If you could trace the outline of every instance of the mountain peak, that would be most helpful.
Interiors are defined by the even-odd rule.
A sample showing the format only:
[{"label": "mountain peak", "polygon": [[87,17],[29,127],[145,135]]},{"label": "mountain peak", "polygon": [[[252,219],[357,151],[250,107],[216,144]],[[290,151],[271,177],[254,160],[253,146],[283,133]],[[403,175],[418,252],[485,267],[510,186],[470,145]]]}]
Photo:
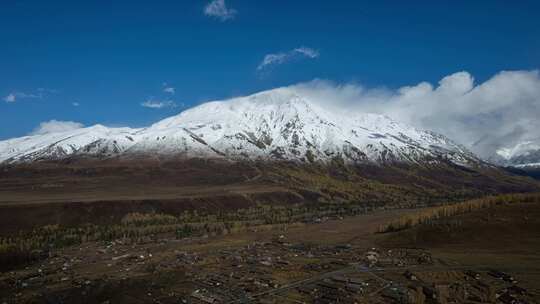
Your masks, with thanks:
[{"label": "mountain peak", "polygon": [[99,125],[72,131],[10,140],[8,144],[0,141],[0,162],[33,161],[90,155],[100,157],[140,155],[149,155],[243,159],[284,160],[307,162],[319,161],[324,162],[337,158],[349,163],[372,162],[376,163],[397,162],[416,163],[438,161],[450,161],[465,165],[479,162],[471,153],[440,135],[416,129],[394,121],[385,116],[366,113],[350,113],[346,115],[327,109],[292,87],[269,90],[244,97],[205,103],[158,122],[145,129],[109,128]]}]

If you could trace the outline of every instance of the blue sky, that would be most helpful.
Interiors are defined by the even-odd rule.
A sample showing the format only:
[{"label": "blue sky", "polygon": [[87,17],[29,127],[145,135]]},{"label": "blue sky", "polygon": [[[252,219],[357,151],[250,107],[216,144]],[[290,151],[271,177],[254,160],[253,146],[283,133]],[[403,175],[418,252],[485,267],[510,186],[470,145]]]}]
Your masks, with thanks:
[{"label": "blue sky", "polygon": [[[223,2],[226,6],[204,13],[209,1],[159,1],[29,1],[7,0],[0,2],[0,139],[28,134],[41,122],[54,119],[80,122],[86,125],[100,123],[111,126],[143,126],[205,101],[247,94],[266,89],[318,79],[326,79],[339,83],[357,82],[369,87],[396,88],[425,81],[436,83],[444,76],[464,70],[474,75],[476,81],[482,82],[503,70],[532,70],[540,67],[540,3],[536,1],[519,1],[512,4],[508,1],[370,1],[345,0],[329,1],[227,0]],[[165,106],[159,108],[143,107],[160,103]],[[270,63],[261,68],[266,55]]]}]

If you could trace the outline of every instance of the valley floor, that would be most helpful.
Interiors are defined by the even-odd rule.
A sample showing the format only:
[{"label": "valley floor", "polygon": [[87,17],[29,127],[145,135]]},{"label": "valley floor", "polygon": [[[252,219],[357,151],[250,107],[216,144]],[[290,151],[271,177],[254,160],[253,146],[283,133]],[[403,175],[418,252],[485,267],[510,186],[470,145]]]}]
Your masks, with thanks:
[{"label": "valley floor", "polygon": [[283,225],[262,225],[227,234],[194,236],[179,239],[169,233],[157,234],[151,239],[135,243],[123,237],[110,241],[89,242],[56,250],[43,259],[24,267],[4,272],[0,275],[0,303],[277,303],[514,303],[507,301],[519,300],[523,303],[538,303],[540,299],[540,204],[533,201],[499,205],[390,233],[378,233],[381,226],[397,218],[419,212],[415,210],[378,211],[351,217],[322,217],[312,222]]}]

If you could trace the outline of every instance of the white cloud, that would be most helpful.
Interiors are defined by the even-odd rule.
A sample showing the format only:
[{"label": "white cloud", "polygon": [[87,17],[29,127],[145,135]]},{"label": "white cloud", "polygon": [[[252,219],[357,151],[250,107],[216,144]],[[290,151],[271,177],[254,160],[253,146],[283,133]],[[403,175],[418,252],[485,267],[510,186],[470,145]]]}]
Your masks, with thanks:
[{"label": "white cloud", "polygon": [[274,54],[266,54],[263,60],[259,65],[257,69],[261,70],[270,65],[276,65],[281,64],[287,61],[289,55],[286,53],[278,53]]},{"label": "white cloud", "polygon": [[294,52],[305,55],[306,56],[310,58],[315,58],[319,57],[319,52],[316,50],[309,48],[305,47],[295,48]]},{"label": "white cloud", "polygon": [[58,93],[58,90],[54,89],[44,88],[38,88],[37,91],[42,94],[54,94]]},{"label": "white cloud", "polygon": [[303,47],[299,47],[287,52],[283,52],[265,55],[261,63],[258,65],[257,70],[260,71],[270,67],[282,64],[299,57],[306,57],[312,59],[318,58],[320,54],[317,50],[311,48]]},{"label": "white cloud", "polygon": [[51,133],[63,132],[77,129],[85,127],[81,123],[70,121],[65,121],[49,120],[51,121],[42,122],[38,127],[34,129],[31,135],[41,135]]},{"label": "white cloud", "polygon": [[40,99],[44,97],[44,95],[42,91],[38,91],[38,93],[36,94],[32,93],[28,93],[20,92],[13,93],[17,98],[24,99],[31,99],[35,98]]},{"label": "white cloud", "polygon": [[166,86],[163,88],[163,92],[173,95],[175,94],[175,89],[174,87]]},{"label": "white cloud", "polygon": [[226,0],[213,0],[205,6],[204,11],[205,15],[217,18],[222,21],[232,20],[236,16],[237,12],[235,9],[227,8],[225,1]]},{"label": "white cloud", "polygon": [[482,83],[476,84],[472,76],[466,72],[459,72],[445,77],[435,86],[427,82],[422,82],[416,85],[403,87],[396,90],[366,88],[360,84],[355,83],[339,85],[326,81],[319,80],[293,86],[313,100],[322,104],[328,108],[334,108],[338,110],[370,112],[385,114],[395,119],[420,128],[432,130],[443,134],[468,147],[474,152],[485,158],[493,157],[497,151],[505,152],[521,144],[531,142],[540,143],[540,76],[538,71],[503,71]]},{"label": "white cloud", "polygon": [[141,102],[141,106],[154,109],[168,108],[172,108],[177,107],[177,105],[174,101],[170,100],[162,100],[148,99],[148,100],[142,103]]},{"label": "white cloud", "polygon": [[45,97],[50,94],[54,94],[58,92],[57,90],[42,88],[38,88],[36,93],[14,92],[13,92],[9,94],[3,98],[4,100],[5,101],[10,103],[15,102],[20,99],[41,99]]},{"label": "white cloud", "polygon": [[72,106],[76,107],[80,106],[80,103],[78,102],[74,102],[73,101]]},{"label": "white cloud", "polygon": [[11,103],[15,102],[17,98],[15,94],[14,93],[10,93],[10,94],[6,96],[3,98],[5,102]]}]

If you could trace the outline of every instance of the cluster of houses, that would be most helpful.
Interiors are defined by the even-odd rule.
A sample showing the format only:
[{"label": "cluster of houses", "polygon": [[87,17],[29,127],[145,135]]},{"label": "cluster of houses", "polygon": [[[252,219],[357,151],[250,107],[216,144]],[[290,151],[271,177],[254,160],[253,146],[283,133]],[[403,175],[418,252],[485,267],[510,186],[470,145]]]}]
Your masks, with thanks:
[{"label": "cluster of houses", "polygon": [[516,285],[517,282],[509,275],[499,271],[493,271],[481,272],[469,270],[465,271],[436,271],[422,270],[414,271],[408,270],[403,273],[403,277],[407,280],[395,280],[392,285],[381,292],[382,296],[390,300],[394,303],[409,303],[413,304],[436,303],[444,304],[451,303],[494,303],[517,304],[525,304],[529,303],[527,290]]},{"label": "cluster of houses", "polygon": [[412,265],[430,265],[434,263],[431,255],[428,251],[421,249],[413,249],[403,248],[388,250],[380,250],[373,248],[364,253],[364,260],[369,267],[404,267]]},{"label": "cluster of houses", "polygon": [[[326,246],[309,244],[289,244],[284,237],[279,237],[270,242],[255,242],[241,248],[227,249],[220,250],[214,253],[216,265],[199,272],[191,277],[195,287],[184,301],[190,303],[282,303],[286,302],[327,304],[334,303],[362,303],[368,299],[382,303],[422,304],[427,303],[447,304],[452,303],[506,303],[510,304],[527,303],[527,291],[517,286],[514,278],[506,273],[494,270],[481,272],[470,270],[433,270],[441,267],[426,250],[405,248],[386,250],[374,248],[365,250],[346,244],[330,245]],[[202,260],[182,253],[183,262],[196,263]],[[299,278],[283,280],[280,276],[300,272]]]},{"label": "cluster of houses", "polygon": [[298,287],[296,290],[312,303],[328,304],[331,303],[353,303],[357,302],[357,299],[366,293],[369,288],[369,283],[361,279],[348,277],[340,275],[336,275],[329,278],[318,281],[308,285]]}]

